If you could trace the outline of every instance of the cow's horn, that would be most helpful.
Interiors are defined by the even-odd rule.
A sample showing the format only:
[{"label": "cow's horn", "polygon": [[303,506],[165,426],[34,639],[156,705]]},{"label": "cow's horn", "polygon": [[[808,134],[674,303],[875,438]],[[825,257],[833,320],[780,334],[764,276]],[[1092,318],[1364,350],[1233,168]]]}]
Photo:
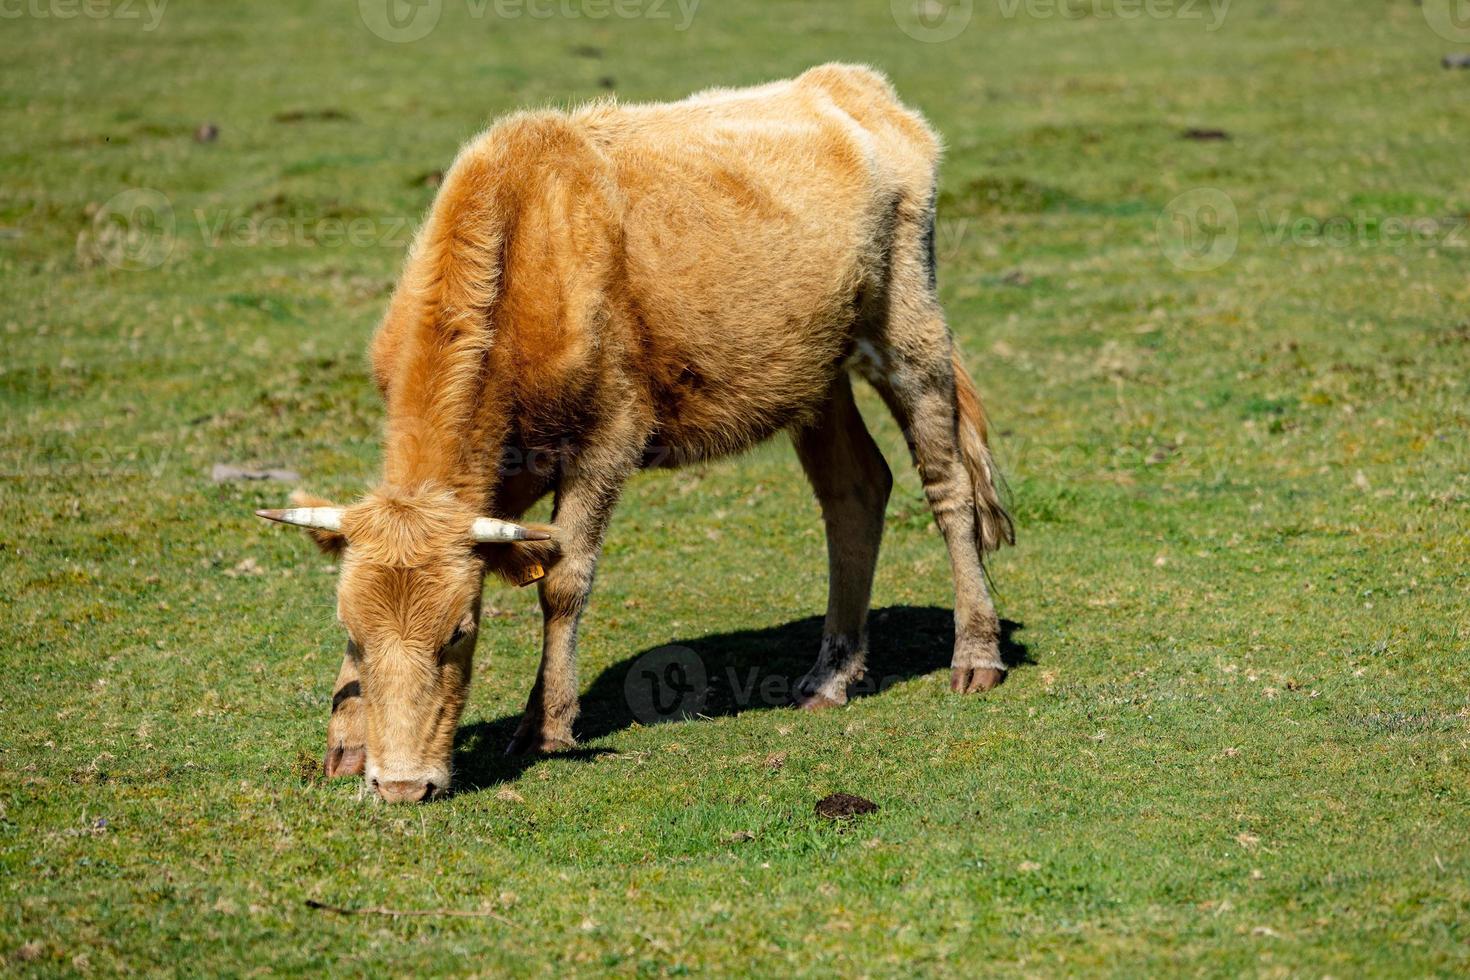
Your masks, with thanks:
[{"label": "cow's horn", "polygon": [[257,516],[273,521],[308,528],[337,532],[341,530],[343,509],[336,507],[300,507],[284,509],[260,510],[256,511]]},{"label": "cow's horn", "polygon": [[478,517],[472,524],[471,533],[474,540],[480,543],[500,543],[527,540],[548,540],[551,536],[546,532],[527,528],[517,524],[486,517]]}]

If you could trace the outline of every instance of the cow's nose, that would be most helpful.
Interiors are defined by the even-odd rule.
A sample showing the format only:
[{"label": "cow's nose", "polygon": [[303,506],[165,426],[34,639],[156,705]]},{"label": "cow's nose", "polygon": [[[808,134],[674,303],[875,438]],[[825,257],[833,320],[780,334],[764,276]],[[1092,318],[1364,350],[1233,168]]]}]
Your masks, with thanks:
[{"label": "cow's nose", "polygon": [[373,782],[374,789],[385,802],[394,803],[419,802],[430,798],[435,788],[431,782],[409,780],[387,781],[379,782],[376,778]]}]

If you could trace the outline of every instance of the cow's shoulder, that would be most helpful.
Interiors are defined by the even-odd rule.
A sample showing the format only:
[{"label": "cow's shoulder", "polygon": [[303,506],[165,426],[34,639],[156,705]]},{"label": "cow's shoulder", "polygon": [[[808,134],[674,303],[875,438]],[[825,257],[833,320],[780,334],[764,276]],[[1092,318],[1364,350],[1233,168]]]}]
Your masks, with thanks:
[{"label": "cow's shoulder", "polygon": [[[403,390],[402,375],[411,368],[404,353],[445,348],[447,341],[463,342],[467,348],[488,347],[492,337],[486,314],[504,296],[507,278],[502,263],[508,253],[507,244],[517,228],[544,230],[567,225],[563,217],[548,212],[573,210],[576,224],[609,222],[607,194],[594,192],[606,186],[605,160],[586,135],[579,121],[558,110],[514,112],[464,144],[447,170],[437,196],[411,247],[406,266],[372,344],[371,359],[374,376],[385,399],[393,389]],[[551,243],[535,242],[533,250],[544,251]]]}]

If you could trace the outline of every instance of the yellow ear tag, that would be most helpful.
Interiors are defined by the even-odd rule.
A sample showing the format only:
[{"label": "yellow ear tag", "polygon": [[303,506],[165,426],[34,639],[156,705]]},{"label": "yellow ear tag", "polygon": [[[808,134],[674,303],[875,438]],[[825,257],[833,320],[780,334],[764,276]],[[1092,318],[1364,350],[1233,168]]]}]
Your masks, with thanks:
[{"label": "yellow ear tag", "polygon": [[521,569],[515,580],[517,585],[523,587],[533,583],[545,577],[545,569],[538,563],[531,563]]}]

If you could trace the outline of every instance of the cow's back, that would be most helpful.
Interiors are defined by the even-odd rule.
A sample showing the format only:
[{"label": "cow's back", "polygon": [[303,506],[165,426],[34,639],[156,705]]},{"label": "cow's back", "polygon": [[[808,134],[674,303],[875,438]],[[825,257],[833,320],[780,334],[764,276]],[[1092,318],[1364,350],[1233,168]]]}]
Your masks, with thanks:
[{"label": "cow's back", "polygon": [[930,206],[938,144],[921,118],[900,105],[885,79],[866,69],[829,64],[791,80],[750,89],[706,91],[678,103],[624,106],[603,102],[572,112],[516,113],[466,145],[448,172],[374,343],[374,367],[389,408],[388,473],[402,482],[456,479],[461,457],[447,443],[503,430],[548,443],[630,410],[648,422],[677,460],[733,452],[815,413],[851,347],[857,305],[865,289],[881,288],[894,222],[923,215]]}]

